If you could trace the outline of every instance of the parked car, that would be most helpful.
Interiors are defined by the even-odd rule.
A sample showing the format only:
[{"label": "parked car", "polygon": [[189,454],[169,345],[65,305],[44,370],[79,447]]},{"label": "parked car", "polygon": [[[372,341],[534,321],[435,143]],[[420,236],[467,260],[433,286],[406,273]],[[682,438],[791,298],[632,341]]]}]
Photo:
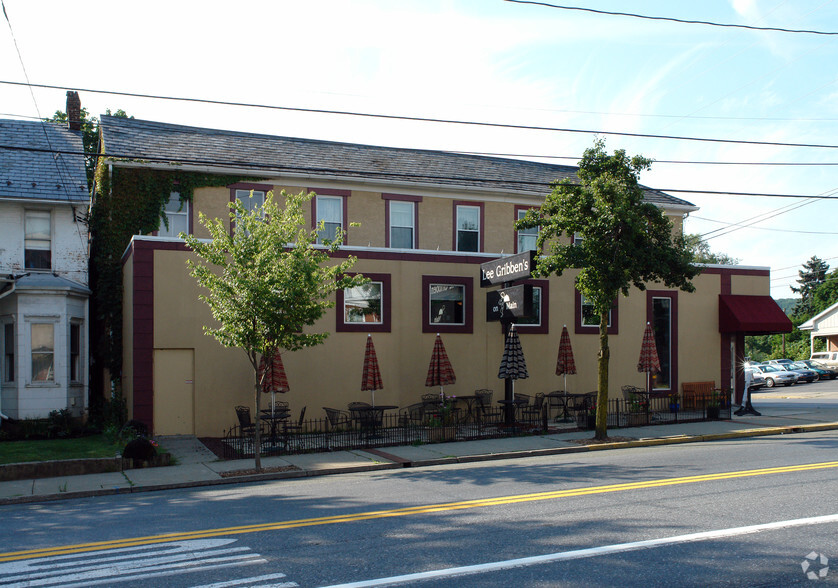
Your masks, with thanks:
[{"label": "parked car", "polygon": [[838,368],[831,367],[814,360],[803,360],[797,363],[799,363],[818,373],[820,380],[827,380],[825,379],[834,380],[838,375]]},{"label": "parked car", "polygon": [[776,364],[778,367],[798,374],[798,382],[803,382],[810,383],[819,379],[819,376],[817,372],[800,363],[793,362],[786,364]]},{"label": "parked car", "polygon": [[760,372],[750,368],[745,367],[745,372],[751,374],[751,384],[749,388],[751,391],[756,390],[763,388],[766,384],[765,378]]},{"label": "parked car", "polygon": [[810,359],[817,361],[826,365],[830,367],[838,367],[838,352],[832,351],[827,352],[816,352],[812,353]]},{"label": "parked car", "polygon": [[779,385],[789,386],[798,382],[798,376],[796,373],[784,370],[777,365],[761,364],[751,364],[751,368],[760,373],[765,379],[765,385],[769,388]]},{"label": "parked car", "polygon": [[786,365],[794,363],[794,361],[790,359],[772,359],[765,363],[767,363],[773,365]]}]

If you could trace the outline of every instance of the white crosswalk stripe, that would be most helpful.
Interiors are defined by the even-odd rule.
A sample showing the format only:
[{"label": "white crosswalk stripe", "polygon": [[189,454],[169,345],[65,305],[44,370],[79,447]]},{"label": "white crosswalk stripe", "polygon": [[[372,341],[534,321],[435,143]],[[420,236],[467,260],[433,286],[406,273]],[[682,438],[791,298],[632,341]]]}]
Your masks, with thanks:
[{"label": "white crosswalk stripe", "polygon": [[[200,572],[268,563],[258,554],[254,553],[247,547],[234,547],[235,539],[203,539],[105,550],[75,554],[28,559],[4,563],[0,563],[0,586],[19,587],[58,587],[67,588],[110,584],[170,576],[192,572]],[[284,574],[269,575],[230,581],[235,583],[221,583],[217,586],[297,586],[292,582],[273,582],[285,578]]]}]

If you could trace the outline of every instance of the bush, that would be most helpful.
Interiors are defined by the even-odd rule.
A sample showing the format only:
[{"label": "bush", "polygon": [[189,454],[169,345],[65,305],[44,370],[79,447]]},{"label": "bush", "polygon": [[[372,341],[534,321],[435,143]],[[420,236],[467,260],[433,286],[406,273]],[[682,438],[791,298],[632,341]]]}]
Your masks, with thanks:
[{"label": "bush", "polygon": [[132,440],[127,443],[122,453],[123,458],[136,460],[149,461],[155,457],[157,453],[154,444],[147,439],[139,437]]}]

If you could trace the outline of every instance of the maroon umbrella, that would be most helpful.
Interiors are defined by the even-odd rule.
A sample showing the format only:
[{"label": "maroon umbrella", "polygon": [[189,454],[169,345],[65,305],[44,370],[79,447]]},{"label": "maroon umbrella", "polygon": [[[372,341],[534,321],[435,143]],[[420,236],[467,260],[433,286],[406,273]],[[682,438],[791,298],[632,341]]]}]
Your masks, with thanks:
[{"label": "maroon umbrella", "polygon": [[365,352],[362,376],[361,391],[371,391],[372,397],[372,405],[375,406],[374,397],[374,392],[379,389],[383,389],[383,385],[376,354],[371,335],[368,335]]},{"label": "maroon umbrella", "polygon": [[269,364],[263,355],[260,360],[259,371],[259,376],[262,386],[262,392],[270,392],[272,396],[271,408],[273,416],[275,401],[275,392],[285,393],[290,390],[284,366],[281,358],[281,354],[277,352]]},{"label": "maroon umbrella", "polygon": [[647,322],[643,336],[640,355],[637,367],[638,372],[646,372],[647,376],[647,392],[650,392],[650,373],[659,373],[661,370],[660,360],[656,349],[656,345],[651,325]]},{"label": "maroon umbrella", "polygon": [[564,375],[564,390],[567,391],[566,380],[566,375],[572,375],[577,373],[569,334],[565,324],[561,334],[556,367],[556,375]]},{"label": "maroon umbrella", "polygon": [[436,386],[440,386],[440,394],[443,394],[443,386],[456,383],[456,378],[439,333],[437,333],[435,342],[425,384],[426,387]]}]

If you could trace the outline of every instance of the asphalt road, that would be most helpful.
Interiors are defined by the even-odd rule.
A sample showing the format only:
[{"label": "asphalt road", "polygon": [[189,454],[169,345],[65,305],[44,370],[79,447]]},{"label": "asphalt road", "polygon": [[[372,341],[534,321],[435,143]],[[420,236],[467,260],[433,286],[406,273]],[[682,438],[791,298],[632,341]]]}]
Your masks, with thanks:
[{"label": "asphalt road", "polygon": [[0,586],[303,586],[420,584],[424,586],[784,586],[811,583],[803,571],[825,574],[819,585],[838,584],[838,571],[827,570],[829,560],[838,561],[838,510],[835,505],[838,466],[838,431],[698,444],[663,446],[431,468],[398,470],[276,482],[103,497],[0,508]]}]

